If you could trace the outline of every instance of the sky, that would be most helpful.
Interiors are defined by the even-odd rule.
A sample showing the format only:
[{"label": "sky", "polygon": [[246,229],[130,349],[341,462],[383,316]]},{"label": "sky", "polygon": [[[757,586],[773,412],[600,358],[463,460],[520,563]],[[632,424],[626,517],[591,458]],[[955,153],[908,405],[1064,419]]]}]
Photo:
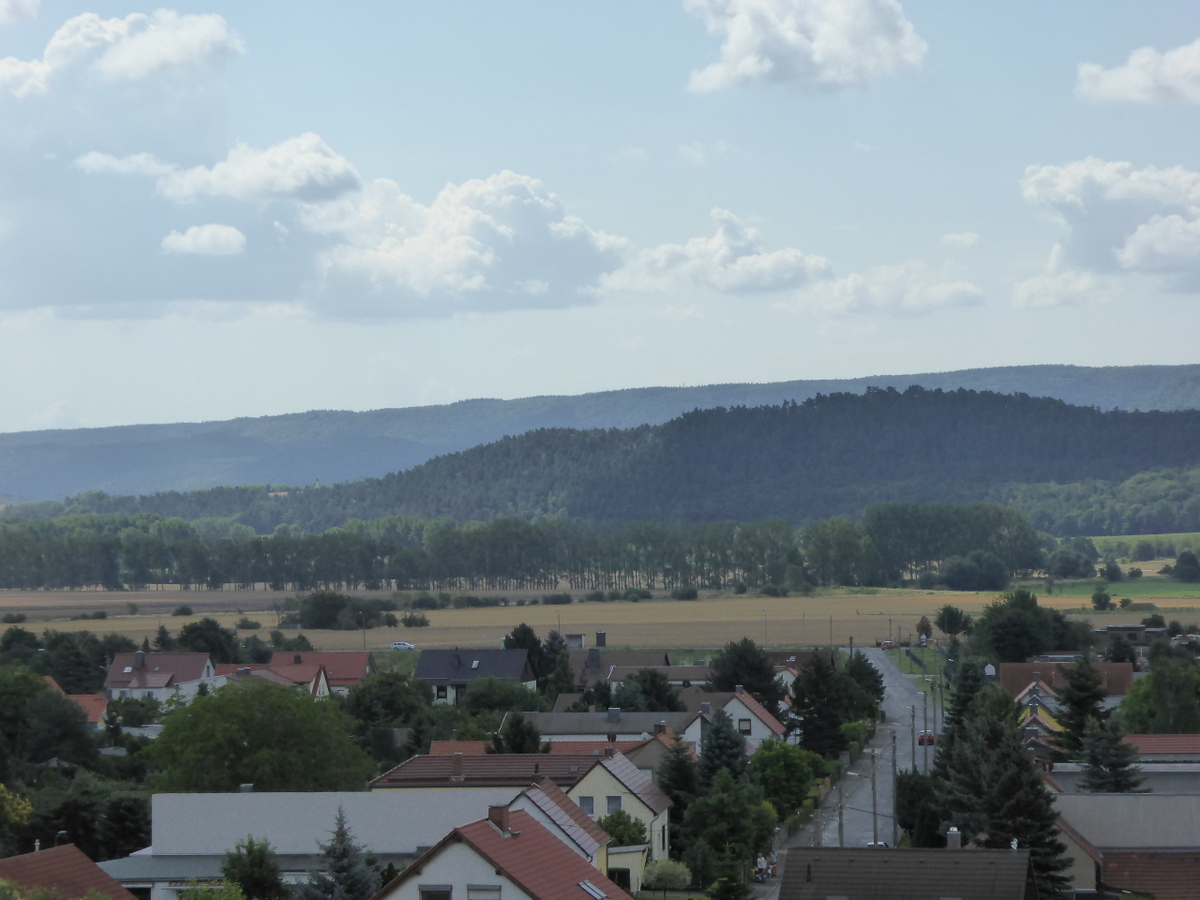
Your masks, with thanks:
[{"label": "sky", "polygon": [[1200,5],[1175,0],[966,3],[956,0],[627,0],[608,2],[417,0],[190,2],[164,7],[50,0],[0,0],[0,431],[222,419],[322,409],[371,409],[648,386],[852,377],[1021,364],[1195,364],[1200,279]]}]

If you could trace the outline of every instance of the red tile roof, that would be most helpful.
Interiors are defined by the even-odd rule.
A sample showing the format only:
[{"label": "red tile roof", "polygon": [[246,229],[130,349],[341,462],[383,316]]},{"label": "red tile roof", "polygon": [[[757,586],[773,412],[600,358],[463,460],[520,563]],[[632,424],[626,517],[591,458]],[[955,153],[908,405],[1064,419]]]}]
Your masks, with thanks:
[{"label": "red tile roof", "polygon": [[[1032,682],[1039,679],[1056,691],[1060,691],[1067,681],[1057,662],[1035,662],[1031,663],[1001,663],[998,668],[997,680],[999,685],[1015,697]],[[1101,672],[1103,688],[1108,695],[1125,696],[1133,683],[1133,665],[1127,662],[1119,663],[1098,661],[1093,664]]]},{"label": "red tile roof", "polygon": [[202,678],[211,657],[206,653],[143,653],[143,665],[137,667],[135,653],[116,653],[104,684],[107,689],[164,687],[182,682],[196,681]]},{"label": "red tile roof", "polygon": [[134,896],[72,844],[61,846],[0,860],[0,878],[24,886],[55,891],[58,900],[75,900],[94,890],[111,900],[137,900]]},{"label": "red tile roof", "polygon": [[374,900],[382,900],[410,878],[420,874],[424,863],[438,854],[449,842],[456,841],[467,844],[501,874],[534,900],[596,900],[582,885],[589,882],[610,900],[631,900],[627,894],[525,811],[508,812],[510,830],[505,834],[486,818],[457,828],[376,894]]},{"label": "red tile roof", "polygon": [[[318,664],[324,666],[329,685],[333,687],[349,687],[359,684],[366,675],[376,671],[371,651],[354,651],[320,652],[312,651],[292,652],[274,652],[271,662],[272,667],[302,664]],[[299,656],[299,663],[295,660]]]},{"label": "red tile roof", "polygon": [[71,694],[65,696],[80,707],[86,716],[89,723],[94,726],[98,726],[102,723],[108,704],[108,698],[103,694]]},{"label": "red tile roof", "polygon": [[430,743],[429,756],[449,756],[460,752],[465,755],[478,756],[486,755],[489,742],[485,741],[453,741],[449,740],[441,741],[434,740]]},{"label": "red tile roof", "polygon": [[604,757],[590,755],[533,753],[529,754],[506,754],[433,756],[429,755],[415,756],[379,776],[369,783],[370,789],[388,789],[412,787],[505,786],[525,787],[543,775],[561,787],[571,787]]},{"label": "red tile roof", "polygon": [[1140,754],[1200,754],[1200,734],[1127,734],[1123,737],[1125,742],[1136,746]]}]

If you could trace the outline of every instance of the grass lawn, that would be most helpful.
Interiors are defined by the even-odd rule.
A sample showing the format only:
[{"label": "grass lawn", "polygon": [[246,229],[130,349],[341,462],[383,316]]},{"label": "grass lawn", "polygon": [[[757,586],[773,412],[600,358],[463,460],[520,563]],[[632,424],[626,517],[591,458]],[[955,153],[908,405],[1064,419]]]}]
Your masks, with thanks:
[{"label": "grass lawn", "polygon": [[[1173,607],[1190,606],[1189,600],[1200,604],[1200,583],[1183,583],[1167,577],[1149,574],[1142,577],[1108,584],[1107,590],[1115,602],[1122,598],[1129,598],[1136,602],[1144,600],[1157,603],[1161,600],[1168,601]],[[1044,580],[1034,580],[1019,583],[1021,587],[1025,587],[1037,594],[1040,600],[1055,598],[1078,598],[1081,604],[1091,609],[1090,600],[1098,578],[1054,582],[1052,593],[1047,594]],[[1155,564],[1152,571],[1156,572],[1162,564]]]},{"label": "grass lawn", "polygon": [[1170,542],[1176,545],[1177,550],[1200,547],[1200,533],[1176,533],[1110,536],[1096,536],[1089,538],[1103,555],[1110,551],[1116,552],[1122,544],[1127,548],[1133,548],[1139,541],[1146,540],[1156,544],[1160,544]]}]

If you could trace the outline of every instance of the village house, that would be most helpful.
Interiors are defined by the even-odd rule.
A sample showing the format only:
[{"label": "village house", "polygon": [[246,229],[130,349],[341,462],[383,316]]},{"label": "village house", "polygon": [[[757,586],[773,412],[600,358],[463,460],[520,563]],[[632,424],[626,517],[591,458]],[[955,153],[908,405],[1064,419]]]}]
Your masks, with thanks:
[{"label": "village house", "polygon": [[427,683],[434,689],[434,703],[454,705],[460,702],[468,686],[476,680],[490,677],[515,681],[531,689],[536,688],[536,678],[528,659],[528,651],[517,649],[456,649],[431,649],[422,651],[413,675],[414,679]]},{"label": "village house", "polygon": [[755,749],[767,738],[782,738],[786,732],[784,726],[741,685],[737,685],[733,692],[709,692],[699,687],[688,688],[680,693],[680,698],[689,712],[702,713],[707,717],[717,710],[723,710],[730,718],[736,730],[745,738],[748,745]]},{"label": "village house", "polygon": [[214,665],[207,653],[156,653],[140,651],[117,653],[109,667],[104,686],[107,699],[149,697],[161,702],[173,697],[191,701],[203,683],[210,690],[216,686]]},{"label": "village house", "polygon": [[214,666],[215,676],[214,680],[218,686],[242,682],[251,679],[261,679],[278,685],[299,688],[315,699],[328,698],[332,692],[324,665],[318,663],[304,664],[284,664],[278,665],[272,664],[219,664]]},{"label": "village house", "polygon": [[48,900],[80,900],[94,893],[107,900],[147,900],[143,897],[137,897],[90,859],[72,843],[33,852],[0,859],[0,880],[48,892]]},{"label": "village house", "polygon": [[273,653],[270,664],[271,668],[277,669],[282,666],[320,665],[324,668],[330,692],[341,695],[348,693],[349,689],[361,683],[364,678],[376,673],[377,669],[373,654],[369,651],[327,651],[323,652],[311,651],[282,651]]},{"label": "village house", "polygon": [[576,712],[522,713],[527,721],[532,723],[545,742],[593,742],[605,741],[609,743],[644,741],[659,733],[671,732],[682,736],[685,741],[698,745],[704,730],[701,711],[672,713],[650,712],[627,712],[615,707],[603,711],[593,712]]}]

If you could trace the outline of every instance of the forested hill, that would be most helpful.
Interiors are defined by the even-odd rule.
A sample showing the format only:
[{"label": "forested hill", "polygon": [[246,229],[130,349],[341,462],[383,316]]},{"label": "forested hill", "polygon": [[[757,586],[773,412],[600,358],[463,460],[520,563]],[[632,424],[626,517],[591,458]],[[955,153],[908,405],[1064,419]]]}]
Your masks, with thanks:
[{"label": "forested hill", "polygon": [[408,469],[434,457],[541,428],[625,428],[664,423],[689,410],[801,402],[820,393],[861,392],[872,386],[904,389],[912,385],[949,390],[963,388],[1052,397],[1077,405],[1134,410],[1200,409],[1200,366],[1083,367],[1061,366],[1022,366],[924,374],[766,384],[731,384],[681,388],[644,388],[569,396],[549,396],[510,400],[471,400],[447,405],[362,412],[322,411],[217,422],[26,432],[0,435],[0,498],[58,499],[89,490],[137,494],[243,484],[327,484]]},{"label": "forested hill", "polygon": [[71,512],[150,512],[187,518],[230,516],[265,533],[282,521],[316,532],[354,518],[371,519],[394,515],[465,520],[552,512],[601,521],[760,520],[776,516],[797,523],[838,515],[855,516],[869,505],[891,501],[961,501],[1004,498],[1024,485],[1122,480],[1149,470],[1200,464],[1200,412],[1105,412],[1050,399],[961,390],[948,392],[911,388],[901,393],[892,389],[822,396],[795,405],[697,410],[662,425],[603,430],[543,429],[434,459],[414,469],[384,477],[269,496],[264,488],[233,488],[136,498],[82,496],[64,510]]}]

